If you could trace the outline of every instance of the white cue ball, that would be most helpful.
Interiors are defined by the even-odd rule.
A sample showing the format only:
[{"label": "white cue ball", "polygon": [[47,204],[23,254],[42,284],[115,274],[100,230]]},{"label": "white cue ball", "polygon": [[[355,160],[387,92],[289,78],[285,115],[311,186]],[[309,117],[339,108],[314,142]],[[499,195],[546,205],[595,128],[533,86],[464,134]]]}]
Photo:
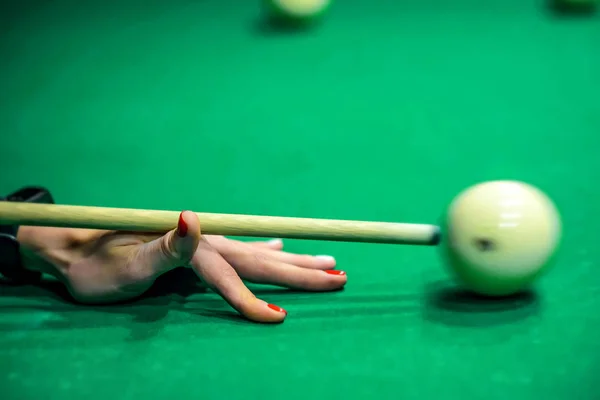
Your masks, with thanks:
[{"label": "white cue ball", "polygon": [[551,262],[558,248],[561,237],[561,225],[560,216],[553,202],[540,190],[528,184],[515,181],[492,181],[475,185],[459,194],[451,204],[447,212],[445,224],[446,235],[443,246],[448,268],[467,289],[482,295],[493,296],[504,296],[514,294],[526,289],[535,281]]},{"label": "white cue ball", "polygon": [[278,14],[297,19],[304,19],[316,17],[322,14],[329,5],[331,0],[267,0],[272,9],[278,13]]}]

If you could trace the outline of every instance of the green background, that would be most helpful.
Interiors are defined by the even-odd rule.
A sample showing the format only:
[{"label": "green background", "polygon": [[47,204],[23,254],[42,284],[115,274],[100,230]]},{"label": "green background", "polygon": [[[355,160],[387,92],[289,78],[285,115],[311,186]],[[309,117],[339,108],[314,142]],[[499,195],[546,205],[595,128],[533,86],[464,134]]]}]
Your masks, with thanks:
[{"label": "green background", "polygon": [[534,294],[494,311],[464,312],[452,308],[454,301],[438,301],[447,277],[435,248],[299,241],[286,242],[291,251],[334,255],[350,278],[345,291],[322,294],[295,293],[273,288],[255,288],[261,297],[290,311],[284,325],[262,326],[239,319],[221,299],[196,287],[190,276],[130,305],[95,308],[76,307],[56,294],[54,287],[26,288],[0,287],[0,392],[3,399],[119,398],[240,399],[370,398],[409,399],[600,399],[600,274],[597,241],[600,165],[600,19],[596,17],[563,18],[553,15],[541,1],[473,0],[338,1],[321,27],[303,32],[276,32],[261,24],[259,1],[182,0],[64,1],[40,2],[11,0],[2,3],[0,54],[0,189],[4,194],[26,184],[46,185],[60,203],[91,205],[332,218],[434,223],[457,192],[478,181],[509,178],[527,181],[545,190],[560,207],[565,227],[564,246],[556,267],[541,281]]}]

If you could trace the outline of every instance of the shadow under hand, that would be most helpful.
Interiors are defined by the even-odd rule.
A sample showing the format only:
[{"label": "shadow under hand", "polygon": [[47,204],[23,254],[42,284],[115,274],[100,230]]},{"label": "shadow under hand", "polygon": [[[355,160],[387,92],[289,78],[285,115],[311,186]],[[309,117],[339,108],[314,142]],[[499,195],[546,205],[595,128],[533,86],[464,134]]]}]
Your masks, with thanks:
[{"label": "shadow under hand", "polygon": [[541,307],[538,295],[534,291],[529,291],[510,296],[496,298],[481,296],[443,282],[437,282],[427,286],[425,290],[424,313],[425,319],[434,322],[457,326],[486,327],[514,323],[539,314]]},{"label": "shadow under hand", "polygon": [[298,34],[307,32],[314,28],[317,23],[315,20],[287,18],[280,16],[267,14],[260,17],[255,21],[253,21],[253,26],[255,33],[265,37],[285,34],[289,35],[294,34]]},{"label": "shadow under hand", "polygon": [[547,0],[547,6],[549,11],[554,15],[560,17],[585,17],[594,14],[598,7],[595,0]]},{"label": "shadow under hand", "polygon": [[[33,285],[13,285],[6,282],[0,282],[1,293],[0,298],[0,311],[7,317],[0,320],[0,331],[12,332],[22,329],[30,330],[33,324],[44,330],[58,330],[80,328],[98,328],[116,326],[129,328],[131,340],[141,340],[152,336],[165,325],[165,317],[173,310],[196,316],[209,317],[208,319],[198,318],[193,322],[209,322],[218,319],[242,323],[246,321],[223,302],[214,300],[210,298],[187,301],[190,296],[208,291],[191,269],[179,268],[160,276],[151,288],[143,295],[130,301],[105,305],[82,305],[74,301],[64,284],[54,279],[45,279]],[[189,323],[190,317],[170,318],[169,323]],[[31,323],[37,318],[43,321],[38,323]]]}]

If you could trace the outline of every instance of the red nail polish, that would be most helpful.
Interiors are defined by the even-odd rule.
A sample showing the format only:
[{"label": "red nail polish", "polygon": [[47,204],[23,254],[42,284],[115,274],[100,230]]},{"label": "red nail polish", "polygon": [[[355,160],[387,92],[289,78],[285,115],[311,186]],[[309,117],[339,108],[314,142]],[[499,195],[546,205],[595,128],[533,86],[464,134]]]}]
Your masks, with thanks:
[{"label": "red nail polish", "polygon": [[188,226],[184,219],[183,218],[183,212],[182,212],[179,217],[177,229],[177,235],[180,237],[185,237],[187,234],[188,230]]},{"label": "red nail polish", "polygon": [[268,304],[268,307],[275,311],[280,312],[282,312],[286,314],[287,316],[287,311],[280,307],[272,304]]},{"label": "red nail polish", "polygon": [[326,273],[333,275],[345,275],[345,271],[335,270],[325,270]]}]

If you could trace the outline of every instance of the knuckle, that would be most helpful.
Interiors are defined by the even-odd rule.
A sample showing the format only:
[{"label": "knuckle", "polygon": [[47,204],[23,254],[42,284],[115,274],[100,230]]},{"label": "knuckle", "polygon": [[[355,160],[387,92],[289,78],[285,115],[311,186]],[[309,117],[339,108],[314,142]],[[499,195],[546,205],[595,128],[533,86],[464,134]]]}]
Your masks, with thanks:
[{"label": "knuckle", "polygon": [[255,266],[263,266],[271,259],[264,253],[259,251],[253,253],[252,256],[253,261]]},{"label": "knuckle", "polygon": [[236,272],[231,266],[226,263],[222,263],[220,267],[220,274],[223,278],[227,279],[230,278],[237,277],[237,273]]},{"label": "knuckle", "polygon": [[239,278],[237,273],[229,264],[224,262],[215,267],[212,271],[210,269],[206,271],[206,277],[209,282],[212,282],[212,286],[222,295],[224,295],[230,291],[233,282]]},{"label": "knuckle", "polygon": [[268,272],[270,266],[273,260],[266,254],[262,252],[256,252],[252,254],[251,262],[250,264],[252,268],[252,275],[262,278],[266,276]]},{"label": "knuckle", "polygon": [[312,265],[317,263],[317,259],[313,256],[309,255],[300,255],[299,254],[298,259],[299,264],[304,265]]}]

